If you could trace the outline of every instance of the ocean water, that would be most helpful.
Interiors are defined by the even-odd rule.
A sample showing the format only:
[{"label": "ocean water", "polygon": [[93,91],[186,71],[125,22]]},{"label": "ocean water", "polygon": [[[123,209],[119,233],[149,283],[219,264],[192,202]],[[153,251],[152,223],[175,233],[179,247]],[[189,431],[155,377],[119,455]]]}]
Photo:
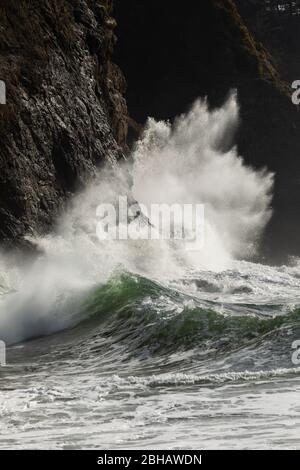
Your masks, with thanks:
[{"label": "ocean water", "polygon": [[[71,205],[60,217],[52,234],[42,237],[31,235],[30,240],[39,247],[39,256],[21,263],[11,255],[3,253],[0,260],[0,339],[7,343],[7,365],[0,368],[0,448],[31,449],[212,449],[299,449],[300,409],[299,405],[300,367],[295,360],[294,342],[300,340],[300,263],[296,258],[283,266],[275,267],[249,261],[257,248],[260,236],[271,216],[273,176],[266,170],[258,171],[248,167],[229,143],[238,124],[238,105],[233,94],[221,110],[209,111],[205,102],[197,102],[187,115],[179,117],[174,125],[150,120],[128,163],[121,169],[102,171],[98,179],[72,201]],[[98,204],[116,204],[117,196],[126,194],[147,208],[153,203],[203,203],[205,207],[205,243],[191,251],[185,249],[185,244],[166,240],[99,240],[96,235]]]},{"label": "ocean water", "polygon": [[132,448],[204,449],[299,448],[300,410],[299,406],[300,368],[292,364],[292,343],[300,338],[300,311],[299,306],[300,268],[275,268],[238,261],[230,270],[218,273],[206,272],[188,272],[183,278],[161,283],[129,272],[116,272],[105,285],[97,288],[85,298],[79,308],[90,316],[76,326],[52,335],[9,347],[7,353],[7,366],[0,370],[0,447],[24,449]]}]

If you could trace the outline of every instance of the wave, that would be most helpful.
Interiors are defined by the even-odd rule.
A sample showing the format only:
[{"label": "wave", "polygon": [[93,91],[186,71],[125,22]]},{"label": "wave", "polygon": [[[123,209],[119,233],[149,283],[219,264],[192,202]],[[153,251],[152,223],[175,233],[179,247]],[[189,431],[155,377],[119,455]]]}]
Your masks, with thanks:
[{"label": "wave", "polygon": [[136,274],[125,272],[119,272],[114,274],[106,284],[93,290],[81,304],[78,308],[81,315],[86,318],[85,322],[89,324],[93,332],[111,338],[112,342],[117,342],[128,357],[137,356],[141,357],[177,354],[191,350],[195,353],[202,352],[202,358],[219,357],[251,345],[258,347],[261,342],[268,341],[286,327],[300,329],[300,309],[274,314],[274,308],[272,317],[264,315],[263,310],[258,305],[257,313],[253,315],[253,306],[235,304],[231,312],[228,305],[227,313],[222,313],[215,302],[205,301]]},{"label": "wave", "polygon": [[[140,348],[147,344],[152,351],[171,350],[174,344],[183,348],[213,340],[222,333],[235,343],[233,331],[237,332],[237,343],[264,332],[279,320],[261,320],[254,318],[225,317],[216,312],[214,303],[198,305],[197,300],[188,297],[184,299],[166,287],[166,281],[180,278],[192,269],[215,272],[224,272],[230,268],[236,256],[248,256],[252,251],[271,214],[270,206],[273,183],[273,175],[264,170],[258,171],[246,166],[235,147],[229,148],[228,143],[238,122],[238,105],[234,92],[220,110],[209,110],[206,102],[198,100],[187,114],[179,117],[174,124],[149,120],[144,133],[132,155],[133,163],[118,169],[103,169],[86,190],[74,197],[69,207],[60,217],[54,232],[46,237],[30,237],[41,253],[38,258],[20,266],[4,254],[0,260],[0,275],[4,274],[6,279],[0,281],[0,338],[10,344],[71,328],[97,312],[100,321],[101,316],[114,324],[124,322],[121,329],[134,337],[134,325],[140,323],[145,331],[139,331],[140,338],[134,338],[133,344]],[[160,242],[153,240],[99,240],[96,235],[98,204],[115,204],[120,195],[133,198],[146,206],[154,203],[205,204],[205,246],[192,252],[167,240]],[[137,273],[143,277],[124,278],[125,274],[117,281],[108,280],[119,265],[128,273]],[[251,295],[254,291],[252,286],[246,287],[236,286],[233,295]],[[216,280],[206,280],[206,289],[214,290]],[[156,279],[165,286],[163,290],[151,281]],[[201,291],[205,286],[202,281],[197,287]],[[187,306],[185,302],[194,302],[194,307]],[[153,288],[157,293],[151,298]]]}]

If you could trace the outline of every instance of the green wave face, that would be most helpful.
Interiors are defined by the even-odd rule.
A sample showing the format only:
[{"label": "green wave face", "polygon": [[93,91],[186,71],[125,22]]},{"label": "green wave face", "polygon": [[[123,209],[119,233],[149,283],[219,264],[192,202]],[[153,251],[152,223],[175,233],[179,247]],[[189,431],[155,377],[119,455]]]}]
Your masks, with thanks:
[{"label": "green wave face", "polygon": [[115,275],[103,286],[95,289],[84,301],[81,306],[82,313],[89,318],[88,322],[105,336],[114,338],[119,343],[126,343],[126,347],[130,352],[145,350],[152,354],[168,354],[182,350],[196,349],[216,354],[234,350],[261,340],[265,336],[288,326],[292,328],[299,326],[300,308],[290,313],[265,318],[261,315],[248,314],[245,305],[241,306],[241,314],[235,312],[238,310],[236,304],[233,314],[224,314],[217,311],[215,305],[206,301],[206,305],[198,299],[187,299],[183,293],[170,289],[143,277],[123,272]]}]

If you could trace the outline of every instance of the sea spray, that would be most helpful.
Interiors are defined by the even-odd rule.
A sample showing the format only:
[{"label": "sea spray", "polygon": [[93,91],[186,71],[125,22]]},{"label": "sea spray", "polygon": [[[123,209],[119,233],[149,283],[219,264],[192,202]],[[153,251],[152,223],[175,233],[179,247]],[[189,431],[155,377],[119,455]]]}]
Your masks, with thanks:
[{"label": "sea spray", "polygon": [[[55,232],[47,236],[31,239],[43,254],[28,264],[20,267],[9,263],[7,259],[1,263],[0,271],[4,271],[11,291],[0,297],[0,338],[10,344],[41,335],[46,335],[78,323],[82,318],[79,299],[83,298],[94,287],[105,283],[117,267],[155,279],[169,279],[178,277],[191,268],[218,271],[228,268],[235,257],[249,256],[271,215],[270,205],[273,176],[265,171],[256,171],[246,166],[234,147],[228,150],[231,137],[238,122],[238,107],[234,93],[220,110],[209,111],[206,102],[198,100],[187,114],[179,117],[174,124],[149,120],[143,135],[133,153],[133,166],[128,164],[116,171],[108,168],[101,171],[97,179],[84,191],[73,198],[67,211],[59,218]],[[204,249],[191,253],[167,241],[143,240],[99,240],[96,235],[98,204],[113,203],[125,194],[147,207],[153,203],[204,204],[206,235]],[[134,186],[129,184],[131,178]]]},{"label": "sea spray", "polygon": [[221,269],[227,267],[230,259],[238,257],[243,258],[253,254],[262,231],[270,219],[271,213],[270,206],[273,183],[273,175],[264,170],[258,171],[246,166],[234,147],[226,151],[230,139],[238,122],[238,107],[235,94],[232,94],[222,109],[210,112],[205,101],[197,100],[188,114],[178,117],[174,125],[149,119],[142,139],[137,143],[134,155],[133,179],[134,177],[133,193],[136,199],[147,206],[156,203],[201,203],[205,205],[206,228],[206,243],[196,259],[193,253],[193,260],[200,268]]}]

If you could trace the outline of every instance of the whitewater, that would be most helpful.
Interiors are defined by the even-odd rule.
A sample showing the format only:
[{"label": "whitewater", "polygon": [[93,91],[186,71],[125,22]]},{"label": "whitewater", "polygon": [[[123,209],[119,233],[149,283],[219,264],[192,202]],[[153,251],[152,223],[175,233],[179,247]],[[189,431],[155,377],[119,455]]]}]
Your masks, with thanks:
[{"label": "whitewater", "polygon": [[[149,119],[128,160],[103,170],[85,190],[75,196],[60,216],[52,233],[46,236],[28,237],[37,249],[37,255],[20,263],[13,254],[2,253],[0,261],[0,339],[7,343],[7,365],[0,368],[0,448],[35,449],[132,449],[136,448],[201,449],[299,448],[300,411],[297,400],[300,389],[300,367],[293,358],[293,344],[300,339],[300,264],[297,258],[282,266],[269,266],[252,260],[258,258],[260,239],[272,215],[272,193],[275,176],[266,170],[248,167],[233,144],[239,122],[239,111],[236,96],[232,93],[222,108],[211,111],[205,101],[197,100],[188,113],[178,117],[173,124]],[[185,249],[185,244],[167,240],[100,240],[97,236],[97,207],[101,204],[116,204],[119,196],[125,195],[147,209],[153,204],[205,204],[205,243],[191,251]],[[129,224],[140,224],[140,219],[133,219]]]}]

